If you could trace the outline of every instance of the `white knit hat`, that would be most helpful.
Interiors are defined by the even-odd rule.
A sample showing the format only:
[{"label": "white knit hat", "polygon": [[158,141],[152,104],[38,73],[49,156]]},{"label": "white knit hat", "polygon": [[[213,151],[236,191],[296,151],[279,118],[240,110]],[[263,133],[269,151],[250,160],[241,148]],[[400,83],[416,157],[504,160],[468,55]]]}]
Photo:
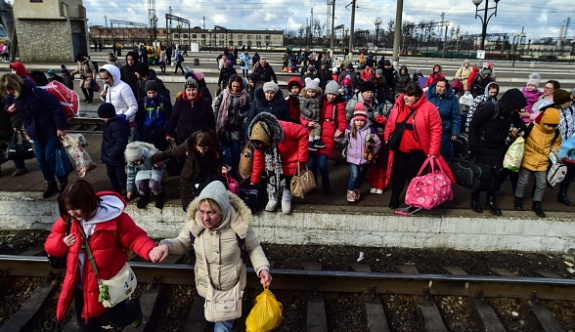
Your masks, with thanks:
[{"label": "white knit hat", "polygon": [[126,146],[126,151],[125,149],[124,155],[127,163],[128,162],[133,162],[139,160],[143,157],[144,153],[144,148],[138,144],[133,144],[138,142],[132,142]]}]

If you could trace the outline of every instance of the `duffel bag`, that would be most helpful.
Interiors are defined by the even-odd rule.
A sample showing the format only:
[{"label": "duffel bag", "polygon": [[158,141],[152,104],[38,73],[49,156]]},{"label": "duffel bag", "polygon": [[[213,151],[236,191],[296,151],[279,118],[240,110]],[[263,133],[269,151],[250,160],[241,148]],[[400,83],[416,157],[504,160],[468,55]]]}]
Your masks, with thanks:
[{"label": "duffel bag", "polygon": [[486,165],[475,163],[475,159],[459,158],[455,158],[450,161],[449,166],[452,171],[453,175],[456,180],[456,183],[472,191],[482,191],[492,189],[493,183],[493,177],[490,168]]}]

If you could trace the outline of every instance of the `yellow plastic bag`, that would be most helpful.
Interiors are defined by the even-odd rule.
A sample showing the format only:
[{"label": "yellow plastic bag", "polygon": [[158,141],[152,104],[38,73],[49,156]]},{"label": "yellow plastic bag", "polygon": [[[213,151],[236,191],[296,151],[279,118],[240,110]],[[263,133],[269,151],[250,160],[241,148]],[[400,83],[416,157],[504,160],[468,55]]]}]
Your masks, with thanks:
[{"label": "yellow plastic bag", "polygon": [[272,331],[280,325],[282,318],[283,306],[269,289],[268,287],[264,287],[264,291],[256,297],[255,303],[248,316],[245,323],[246,328],[246,332],[265,332]]}]

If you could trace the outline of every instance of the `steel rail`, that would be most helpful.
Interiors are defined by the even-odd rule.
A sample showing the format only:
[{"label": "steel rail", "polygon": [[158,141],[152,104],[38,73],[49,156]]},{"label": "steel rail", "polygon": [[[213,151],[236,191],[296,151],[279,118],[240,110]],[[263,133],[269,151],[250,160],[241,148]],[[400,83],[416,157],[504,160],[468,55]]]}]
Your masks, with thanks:
[{"label": "steel rail", "polygon": [[[320,271],[285,269],[271,269],[274,289],[302,291],[347,292],[372,294],[383,293],[420,295],[425,294],[444,296],[472,296],[522,298],[530,298],[535,297],[539,299],[575,301],[575,279],[460,275],[388,273],[341,271]],[[138,280],[145,283],[156,282],[167,284],[194,285],[194,266],[189,264],[161,264],[146,262],[136,262],[131,261],[130,265],[138,276]],[[0,255],[0,270],[4,274],[14,276],[44,277],[48,275],[63,275],[64,270],[51,268],[46,257],[36,256],[22,256]],[[248,285],[253,288],[259,288],[258,279],[252,277],[255,273],[252,268],[248,268]]]}]

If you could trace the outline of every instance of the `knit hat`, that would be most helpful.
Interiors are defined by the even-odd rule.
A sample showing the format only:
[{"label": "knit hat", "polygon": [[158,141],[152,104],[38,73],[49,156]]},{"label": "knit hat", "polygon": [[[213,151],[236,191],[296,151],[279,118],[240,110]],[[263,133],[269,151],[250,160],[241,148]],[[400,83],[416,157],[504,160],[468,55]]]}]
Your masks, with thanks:
[{"label": "knit hat", "polygon": [[263,89],[264,93],[270,91],[274,91],[272,92],[277,93],[279,90],[279,88],[277,84],[273,82],[267,82],[263,85]]},{"label": "knit hat", "polygon": [[117,115],[116,114],[116,113],[114,105],[110,103],[103,103],[99,106],[98,111],[98,116],[101,118],[111,118]]},{"label": "knit hat", "polygon": [[352,84],[351,80],[348,74],[341,82],[342,85],[345,86],[351,86]]},{"label": "knit hat", "polygon": [[360,91],[363,92],[370,91],[375,92],[375,85],[370,81],[366,81],[360,85]]},{"label": "knit hat", "polygon": [[266,145],[271,145],[271,139],[269,133],[267,129],[266,130],[267,126],[263,121],[258,121],[252,126],[252,130],[250,136],[250,140],[255,141],[260,141],[264,143]]},{"label": "knit hat", "polygon": [[331,80],[326,84],[325,91],[326,94],[330,93],[333,94],[338,94],[339,87],[336,81]]},{"label": "knit hat", "polygon": [[355,107],[354,108],[353,119],[354,121],[358,119],[359,117],[363,117],[364,120],[367,120],[367,113],[365,107],[363,103],[356,103]]},{"label": "knit hat", "polygon": [[228,193],[224,184],[220,181],[217,180],[210,183],[204,187],[197,198],[198,202],[204,199],[208,198],[214,200],[221,209],[223,213],[222,222],[227,218],[230,213],[230,202],[229,198]]},{"label": "knit hat", "polygon": [[134,71],[142,76],[146,77],[149,76],[149,67],[147,63],[143,62],[137,62],[134,67]]},{"label": "knit hat", "polygon": [[384,66],[391,66],[391,64],[390,60],[385,60],[384,62]]},{"label": "knit hat", "polygon": [[145,90],[146,92],[150,91],[154,91],[158,92],[159,89],[158,86],[157,82],[154,80],[148,80],[145,85]]},{"label": "knit hat", "polygon": [[337,67],[333,67],[332,69],[332,73],[335,74],[339,73],[338,72],[338,68]]},{"label": "knit hat", "polygon": [[560,114],[558,110],[553,107],[549,107],[544,110],[540,123],[540,124],[544,124],[555,125],[559,124],[560,120]]},{"label": "knit hat", "polygon": [[319,79],[312,79],[308,77],[308,78],[305,79],[306,83],[305,88],[307,90],[313,90],[317,92],[318,89]]},{"label": "knit hat", "polygon": [[226,60],[225,62],[225,66],[230,67],[232,66],[232,61],[230,60]]},{"label": "knit hat", "polygon": [[183,86],[184,90],[188,87],[193,87],[191,88],[199,89],[199,86],[197,82],[194,78],[190,76],[190,77],[187,78]]},{"label": "knit hat", "polygon": [[[144,149],[142,146],[138,145],[142,143],[139,142],[132,142],[127,145],[124,154],[126,162],[130,163],[139,160],[143,157],[144,153]],[[139,144],[135,144],[135,143],[139,143]]]},{"label": "knit hat", "polygon": [[353,69],[353,65],[352,63],[348,61],[345,66],[345,68]]},{"label": "knit hat", "polygon": [[54,69],[50,69],[47,71],[47,75],[50,77],[52,77],[56,75],[55,71]]},{"label": "knit hat", "polygon": [[314,72],[315,72],[316,68],[313,66],[311,65],[307,67],[307,71]]},{"label": "knit hat", "polygon": [[374,60],[370,58],[365,61],[366,66],[373,67],[374,64]]},{"label": "knit hat", "polygon": [[381,68],[377,68],[375,72],[376,75],[383,75],[383,70]]},{"label": "knit hat", "polygon": [[529,78],[526,84],[527,85],[533,85],[537,87],[538,87],[540,78],[540,75],[537,73],[533,73],[529,75]]},{"label": "knit hat", "polygon": [[574,98],[573,97],[568,91],[561,89],[556,89],[553,96],[553,100],[555,105],[560,105],[570,101]]}]

